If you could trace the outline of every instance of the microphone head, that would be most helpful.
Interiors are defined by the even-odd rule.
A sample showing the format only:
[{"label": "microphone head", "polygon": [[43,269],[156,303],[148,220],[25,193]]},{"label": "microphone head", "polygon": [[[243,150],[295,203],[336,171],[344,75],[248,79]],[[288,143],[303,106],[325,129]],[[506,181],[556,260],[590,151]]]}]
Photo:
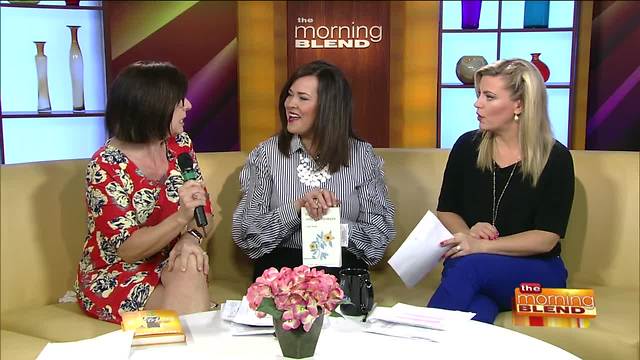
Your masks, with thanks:
[{"label": "microphone head", "polygon": [[185,152],[178,155],[178,164],[182,172],[187,171],[194,169],[193,168],[193,160],[189,153]]}]

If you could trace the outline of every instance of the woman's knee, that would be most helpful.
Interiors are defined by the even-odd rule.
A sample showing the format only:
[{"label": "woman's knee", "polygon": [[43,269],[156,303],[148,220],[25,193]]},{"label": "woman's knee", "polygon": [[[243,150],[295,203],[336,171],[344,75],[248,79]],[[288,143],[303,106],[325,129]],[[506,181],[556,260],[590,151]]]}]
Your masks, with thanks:
[{"label": "woman's knee", "polygon": [[188,256],[187,266],[183,269],[179,266],[174,266],[170,272],[166,266],[162,273],[161,278],[165,287],[182,286],[187,286],[191,287],[206,284],[207,276],[203,271],[197,269],[197,260],[194,254]]},{"label": "woman's knee", "polygon": [[484,254],[472,254],[450,259],[446,260],[444,264],[444,270],[449,271],[453,270],[455,271],[459,270],[464,272],[473,271],[482,266],[488,261],[492,261],[490,254]]}]

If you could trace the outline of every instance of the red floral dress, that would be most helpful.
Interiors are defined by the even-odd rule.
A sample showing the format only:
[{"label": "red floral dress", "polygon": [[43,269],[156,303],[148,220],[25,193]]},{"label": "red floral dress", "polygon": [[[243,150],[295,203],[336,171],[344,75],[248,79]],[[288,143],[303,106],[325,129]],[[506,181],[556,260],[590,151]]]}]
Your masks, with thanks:
[{"label": "red floral dress", "polygon": [[[168,257],[169,253],[177,238],[161,251],[147,258],[131,263],[126,262],[117,255],[118,247],[140,228],[156,225],[178,210],[179,201],[178,190],[184,183],[177,162],[177,156],[183,152],[189,152],[194,160],[194,169],[198,174],[198,180],[202,179],[189,136],[185,133],[181,133],[174,138],[170,138],[166,145],[169,162],[166,178],[163,182],[155,182],[145,178],[141,171],[118,149],[110,145],[109,141],[94,154],[87,167],[86,176],[87,189],[86,198],[88,217],[88,234],[84,242],[83,253],[79,264],[77,278],[74,287],[81,307],[89,316],[120,324],[122,312],[142,310],[151,293],[160,281],[160,275]],[[211,213],[211,203],[207,201],[206,211]]]}]

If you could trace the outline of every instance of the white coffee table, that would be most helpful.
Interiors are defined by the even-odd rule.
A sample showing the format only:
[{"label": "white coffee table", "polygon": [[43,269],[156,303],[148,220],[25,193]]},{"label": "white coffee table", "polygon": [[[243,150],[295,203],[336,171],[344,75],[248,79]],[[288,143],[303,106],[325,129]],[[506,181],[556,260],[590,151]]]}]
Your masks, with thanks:
[{"label": "white coffee table", "polygon": [[[324,320],[329,323],[323,328],[313,359],[348,360],[399,359],[519,359],[578,359],[577,357],[555,346],[520,333],[503,328],[474,321],[453,332],[454,341],[443,343],[436,343],[425,340],[399,338],[369,333],[362,331],[362,323],[353,318],[339,318],[329,317]],[[220,313],[216,311],[183,316],[181,319],[187,333],[187,345],[165,345],[132,350],[130,360],[160,359],[283,359],[277,339],[272,335],[231,336],[232,326],[221,319]]]}]

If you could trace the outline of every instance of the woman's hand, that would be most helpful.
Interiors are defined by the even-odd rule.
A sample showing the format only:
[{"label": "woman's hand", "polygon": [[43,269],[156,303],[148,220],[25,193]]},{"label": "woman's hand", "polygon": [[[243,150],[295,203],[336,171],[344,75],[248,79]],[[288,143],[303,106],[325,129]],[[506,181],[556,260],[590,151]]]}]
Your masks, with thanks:
[{"label": "woman's hand", "polygon": [[207,195],[202,184],[194,180],[190,180],[185,182],[183,186],[178,189],[179,199],[179,211],[178,209],[179,218],[186,224],[193,219],[195,207],[206,205]]},{"label": "woman's hand", "polygon": [[195,257],[198,271],[202,271],[203,273],[208,274],[209,268],[208,255],[199,245],[199,241],[189,234],[185,234],[177,242],[170,252],[168,260],[168,271],[173,271],[174,268],[178,268],[181,271],[186,271],[189,257],[192,253]]},{"label": "woman's hand", "polygon": [[453,238],[446,240],[442,241],[440,244],[441,247],[449,247],[448,251],[440,259],[454,258],[471,254],[476,253],[482,252],[481,247],[482,243],[479,238],[470,235],[465,233],[456,233]]},{"label": "woman's hand", "polygon": [[499,234],[498,230],[492,225],[488,223],[484,222],[479,222],[472,226],[469,232],[471,236],[481,239],[494,240],[498,238]]},{"label": "woman's hand", "polygon": [[314,220],[318,220],[327,213],[329,207],[339,206],[339,201],[333,192],[325,189],[319,188],[310,191],[303,195],[303,197],[295,201],[294,206],[297,212],[303,207],[306,208],[309,214]]}]

